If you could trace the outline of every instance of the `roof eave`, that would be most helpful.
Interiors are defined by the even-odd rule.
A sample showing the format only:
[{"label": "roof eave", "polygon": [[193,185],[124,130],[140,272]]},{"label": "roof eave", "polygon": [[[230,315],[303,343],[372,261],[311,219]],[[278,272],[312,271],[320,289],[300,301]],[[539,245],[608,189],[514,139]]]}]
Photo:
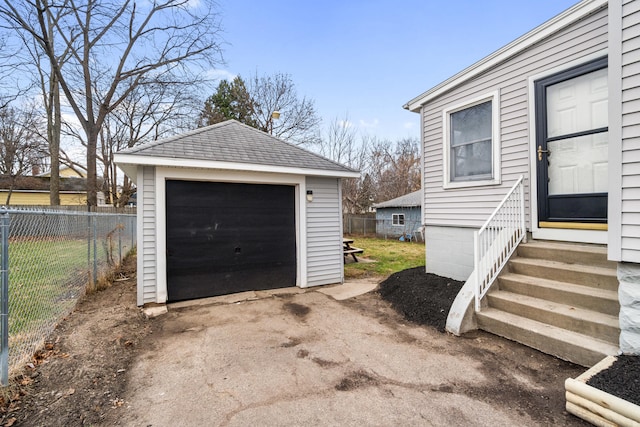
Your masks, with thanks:
[{"label": "roof eave", "polygon": [[406,103],[403,108],[413,112],[419,112],[424,104],[489,69],[516,55],[527,48],[576,21],[608,5],[608,0],[584,0],[561,13],[525,34],[517,39],[432,88]]},{"label": "roof eave", "polygon": [[341,171],[293,167],[253,164],[191,159],[170,158],[153,156],[145,156],[121,153],[114,155],[114,160],[116,164],[128,174],[128,171],[135,171],[138,165],[147,166],[158,166],[188,168],[193,168],[255,172],[275,173],[301,175],[308,175],[341,178],[360,178],[360,171]]}]

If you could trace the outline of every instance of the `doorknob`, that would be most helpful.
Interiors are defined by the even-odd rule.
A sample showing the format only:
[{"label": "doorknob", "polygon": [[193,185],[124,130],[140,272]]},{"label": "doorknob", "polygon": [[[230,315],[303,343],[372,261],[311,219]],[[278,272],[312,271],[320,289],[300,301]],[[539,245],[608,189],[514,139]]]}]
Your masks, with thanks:
[{"label": "doorknob", "polygon": [[545,153],[548,155],[550,155],[550,151],[548,150],[543,150],[541,145],[539,145],[537,150],[538,158],[539,161],[542,161],[542,154]]}]

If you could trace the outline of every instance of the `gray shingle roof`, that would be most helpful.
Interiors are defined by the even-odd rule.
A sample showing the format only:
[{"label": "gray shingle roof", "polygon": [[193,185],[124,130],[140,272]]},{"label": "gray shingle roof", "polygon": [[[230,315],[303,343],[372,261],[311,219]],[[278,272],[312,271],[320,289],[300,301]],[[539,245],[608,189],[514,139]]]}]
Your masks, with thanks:
[{"label": "gray shingle roof", "polygon": [[352,169],[279,139],[261,131],[243,124],[235,120],[229,120],[224,122],[201,128],[172,137],[120,151],[119,154],[155,157],[199,160],[300,168],[341,172],[358,172]]},{"label": "gray shingle roof", "polygon": [[374,205],[375,208],[402,207],[421,206],[422,203],[421,190],[417,190],[417,191],[383,202],[375,204]]}]

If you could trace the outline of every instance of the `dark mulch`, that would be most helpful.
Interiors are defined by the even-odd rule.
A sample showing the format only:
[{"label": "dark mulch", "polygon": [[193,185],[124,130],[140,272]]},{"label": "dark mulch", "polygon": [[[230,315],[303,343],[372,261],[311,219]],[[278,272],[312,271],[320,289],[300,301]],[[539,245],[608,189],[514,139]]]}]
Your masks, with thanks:
[{"label": "dark mulch", "polygon": [[[390,303],[395,310],[401,314],[408,320],[419,324],[433,326],[441,332],[445,331],[446,321],[450,307],[464,283],[425,272],[423,266],[398,272],[392,275],[380,284],[378,292],[382,298]],[[621,355],[611,367],[597,374],[588,381],[589,385],[638,405],[640,405],[640,356]]]},{"label": "dark mulch", "polygon": [[444,333],[449,310],[454,300],[464,283],[425,272],[424,266],[398,272],[392,275],[380,284],[378,292],[384,300],[390,302],[394,309],[403,315],[406,319],[419,324],[432,326]]},{"label": "dark mulch", "polygon": [[607,369],[598,373],[589,379],[587,384],[591,386],[607,392],[613,395],[640,406],[640,356],[624,355],[620,355],[614,363]]}]

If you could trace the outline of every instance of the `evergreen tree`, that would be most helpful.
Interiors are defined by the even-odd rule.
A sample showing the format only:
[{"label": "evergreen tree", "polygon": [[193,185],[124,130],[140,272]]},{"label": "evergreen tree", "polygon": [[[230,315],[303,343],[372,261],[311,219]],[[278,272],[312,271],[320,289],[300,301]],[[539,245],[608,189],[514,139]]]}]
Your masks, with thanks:
[{"label": "evergreen tree", "polygon": [[204,109],[201,113],[199,121],[199,126],[206,126],[222,122],[226,120],[233,119],[253,127],[258,127],[254,117],[255,110],[253,101],[241,77],[237,76],[231,83],[226,80],[222,80],[217,87],[216,92],[205,101]]}]

